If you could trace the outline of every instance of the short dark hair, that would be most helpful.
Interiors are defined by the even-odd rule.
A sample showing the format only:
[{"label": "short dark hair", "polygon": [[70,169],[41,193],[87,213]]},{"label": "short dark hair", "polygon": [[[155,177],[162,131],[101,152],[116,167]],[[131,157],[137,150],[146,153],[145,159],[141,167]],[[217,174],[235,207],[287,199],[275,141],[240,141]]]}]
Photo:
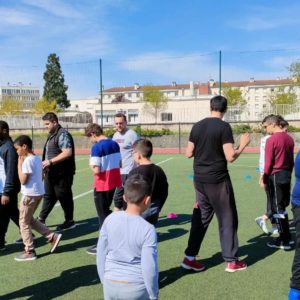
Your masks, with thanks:
[{"label": "short dark hair", "polygon": [[7,132],[8,135],[9,133],[9,126],[7,122],[2,120],[0,120],[0,130],[6,130]]},{"label": "short dark hair", "polygon": [[266,122],[266,120],[276,115],[272,114],[271,114],[266,116],[265,116],[263,120],[262,119],[262,124]]},{"label": "short dark hair", "polygon": [[144,198],[150,196],[151,194],[151,186],[147,179],[141,175],[139,174],[134,174],[127,179],[124,186],[124,194],[126,201],[130,203],[137,204],[141,202]]},{"label": "short dark hair", "polygon": [[126,123],[127,121],[127,119],[125,114],[121,113],[117,113],[117,115],[116,113],[114,117],[117,118],[123,118]]},{"label": "short dark hair", "polygon": [[90,123],[85,129],[85,134],[88,138],[89,136],[90,138],[91,134],[96,134],[94,135],[99,136],[103,134],[103,130],[101,126],[95,123]]},{"label": "short dark hair", "polygon": [[49,121],[53,123],[54,122],[58,123],[58,118],[56,114],[52,112],[47,112],[42,118],[43,121]]},{"label": "short dark hair", "polygon": [[210,99],[210,105],[211,111],[217,111],[215,112],[225,113],[227,109],[227,100],[224,96],[218,95]]},{"label": "short dark hair", "polygon": [[279,126],[282,128],[288,127],[289,125],[289,123],[280,115],[278,115],[279,121]]},{"label": "short dark hair", "polygon": [[32,150],[32,140],[29,136],[25,135],[20,135],[22,136],[17,137],[14,142],[14,144],[21,146],[26,145],[27,145],[30,150]]},{"label": "short dark hair", "polygon": [[146,158],[150,158],[152,155],[153,150],[153,146],[150,140],[146,139],[139,139],[135,141],[133,145],[133,149],[139,153],[141,155]]},{"label": "short dark hair", "polygon": [[271,124],[275,124],[276,126],[280,126],[280,120],[283,118],[280,116],[271,114],[271,115],[268,116],[264,118],[263,124],[264,123]]}]

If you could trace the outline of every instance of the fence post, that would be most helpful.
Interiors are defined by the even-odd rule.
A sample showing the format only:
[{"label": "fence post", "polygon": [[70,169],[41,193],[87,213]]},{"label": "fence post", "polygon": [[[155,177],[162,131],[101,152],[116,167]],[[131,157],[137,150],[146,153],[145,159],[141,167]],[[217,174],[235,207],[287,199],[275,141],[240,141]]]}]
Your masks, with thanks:
[{"label": "fence post", "polygon": [[33,128],[33,124],[31,127],[31,132],[32,146],[32,150],[34,150],[34,139]]},{"label": "fence post", "polygon": [[178,146],[179,154],[181,154],[181,125],[179,121],[178,126],[178,135],[179,135],[178,139],[179,145]]}]

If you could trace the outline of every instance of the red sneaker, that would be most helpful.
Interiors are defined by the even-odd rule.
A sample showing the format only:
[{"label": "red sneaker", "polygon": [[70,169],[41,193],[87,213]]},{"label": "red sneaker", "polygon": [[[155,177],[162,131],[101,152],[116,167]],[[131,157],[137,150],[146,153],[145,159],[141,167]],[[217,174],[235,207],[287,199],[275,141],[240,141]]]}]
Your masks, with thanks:
[{"label": "red sneaker", "polygon": [[245,270],[247,268],[247,264],[243,261],[233,261],[231,262],[227,262],[227,265],[225,271],[228,272],[234,272],[242,270]]},{"label": "red sneaker", "polygon": [[182,263],[181,262],[181,267],[185,268],[183,269],[192,270],[198,272],[203,271],[205,268],[206,267],[202,264],[196,261],[196,259],[191,260],[191,261],[187,258],[185,257]]}]

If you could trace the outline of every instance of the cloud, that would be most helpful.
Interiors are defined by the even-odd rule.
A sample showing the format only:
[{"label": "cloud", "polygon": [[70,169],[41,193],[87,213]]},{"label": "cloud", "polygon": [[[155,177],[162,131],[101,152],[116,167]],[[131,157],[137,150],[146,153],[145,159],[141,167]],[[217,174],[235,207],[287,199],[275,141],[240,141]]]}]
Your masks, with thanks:
[{"label": "cloud", "polygon": [[68,60],[77,59],[84,59],[82,60],[100,58],[107,54],[112,52],[113,50],[112,42],[108,34],[99,31],[97,32],[85,34],[77,35],[76,38],[66,42],[64,46],[61,49],[62,55],[68,58]]},{"label": "cloud", "polygon": [[272,7],[259,6],[247,7],[244,9],[248,12],[246,14],[242,14],[234,20],[228,22],[227,25],[239,29],[249,31],[267,30],[271,30],[279,28],[283,28],[289,26],[294,26],[299,25],[300,21],[298,17],[298,13],[300,8],[300,4],[288,5],[278,8],[276,4]]},{"label": "cloud", "polygon": [[9,25],[15,25],[19,26],[30,25],[34,23],[34,20],[32,15],[22,11],[11,8],[0,8],[0,23],[2,26]]},{"label": "cloud", "polygon": [[148,53],[127,59],[126,61],[120,63],[121,68],[128,71],[141,72],[149,72],[171,78],[176,78],[184,81],[193,79],[198,80],[208,80],[210,76],[214,76],[218,71],[218,59],[216,54],[212,55],[209,54],[205,55],[198,53],[185,54],[181,55],[167,52],[156,52],[154,53]]},{"label": "cloud", "polygon": [[79,18],[82,17],[82,13],[73,6],[75,5],[71,5],[67,4],[67,1],[57,0],[21,0],[26,4],[35,7],[39,8],[47,12],[56,16],[63,17],[75,18]]},{"label": "cloud", "polygon": [[[202,82],[206,82],[210,79],[219,80],[219,64],[217,52],[215,53],[204,55],[199,53],[195,53],[178,55],[174,55],[174,53],[160,52],[153,53],[148,53],[129,58],[125,61],[120,63],[120,68],[129,73],[136,73],[135,76],[152,73],[151,77],[163,83],[166,81],[178,80],[182,82],[188,82],[192,80]],[[281,67],[278,60],[278,64],[276,69],[268,69],[265,71],[261,71],[250,64],[246,65],[242,64],[241,66],[233,63],[222,63],[222,81],[233,81],[248,80],[252,77],[259,79],[273,79],[279,76],[282,77],[286,77],[287,73],[286,68]],[[266,64],[267,62],[262,61],[261,64]],[[273,63],[273,68],[275,65],[275,60]]]}]

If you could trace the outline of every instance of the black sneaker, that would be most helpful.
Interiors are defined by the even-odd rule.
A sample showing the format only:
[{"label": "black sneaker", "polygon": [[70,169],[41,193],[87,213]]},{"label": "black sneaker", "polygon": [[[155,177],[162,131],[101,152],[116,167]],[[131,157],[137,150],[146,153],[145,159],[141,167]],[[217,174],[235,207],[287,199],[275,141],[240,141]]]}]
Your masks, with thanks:
[{"label": "black sneaker", "polygon": [[278,238],[272,241],[267,243],[267,247],[268,246],[272,248],[274,248],[286,250],[290,250],[292,248],[289,240],[288,242],[283,242],[280,238]]},{"label": "black sneaker", "polygon": [[97,253],[97,245],[94,245],[92,246],[86,250],[87,253],[91,255],[96,255]]},{"label": "black sneaker", "polygon": [[66,221],[62,224],[57,226],[56,229],[56,231],[61,231],[75,228],[76,226],[75,222],[73,220],[71,221]]}]

